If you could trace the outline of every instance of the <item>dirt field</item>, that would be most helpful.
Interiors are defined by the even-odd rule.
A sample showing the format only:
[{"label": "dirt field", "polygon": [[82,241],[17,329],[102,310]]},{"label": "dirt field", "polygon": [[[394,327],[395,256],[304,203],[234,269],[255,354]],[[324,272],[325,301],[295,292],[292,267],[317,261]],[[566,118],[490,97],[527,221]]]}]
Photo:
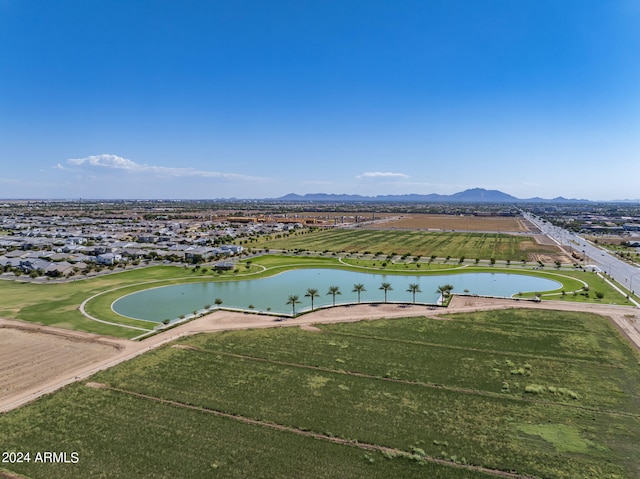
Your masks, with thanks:
[{"label": "dirt field", "polygon": [[386,219],[383,225],[372,223],[364,227],[375,228],[422,229],[467,231],[516,232],[526,232],[527,228],[523,225],[519,219],[514,217],[490,217],[443,215],[420,214],[411,214],[407,215],[401,215]]},{"label": "dirt field", "polygon": [[[559,248],[558,253],[553,255],[545,254],[532,254],[530,258],[531,261],[541,261],[546,264],[552,263],[559,259],[563,263],[571,263],[574,261],[568,251],[563,248]],[[530,236],[535,240],[536,244],[548,246],[558,246],[557,242],[556,242],[547,235],[539,234],[535,234]]]},{"label": "dirt field", "polygon": [[116,355],[123,348],[117,343],[110,343],[87,334],[60,333],[30,325],[6,328],[6,324],[0,323],[0,401],[19,395],[78,368]]}]

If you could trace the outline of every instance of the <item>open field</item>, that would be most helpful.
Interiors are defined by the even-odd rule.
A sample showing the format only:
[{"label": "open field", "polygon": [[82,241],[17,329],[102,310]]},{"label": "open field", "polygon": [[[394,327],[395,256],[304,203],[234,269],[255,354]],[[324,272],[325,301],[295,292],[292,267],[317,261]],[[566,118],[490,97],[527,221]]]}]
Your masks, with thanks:
[{"label": "open field", "polygon": [[257,242],[256,246],[276,249],[345,252],[349,253],[380,252],[386,255],[391,253],[442,257],[491,259],[517,261],[524,259],[531,261],[542,255],[552,258],[560,257],[564,258],[564,254],[555,246],[539,244],[530,237],[518,235],[509,235],[497,233],[465,233],[382,230],[329,229],[316,231],[284,238]]},{"label": "open field", "polygon": [[56,334],[33,327],[27,324],[18,329],[13,325],[9,327],[0,321],[0,400],[19,394],[85,364],[94,362],[114,356],[120,350],[119,345],[101,340],[95,337],[84,336],[77,334]]},{"label": "open field", "polygon": [[405,214],[395,216],[381,224],[373,224],[364,226],[364,228],[407,229],[430,229],[464,231],[516,232],[523,232],[528,231],[519,219],[515,217],[501,217],[495,216],[487,217],[468,215],[463,216],[457,215],[413,214]]},{"label": "open field", "polygon": [[3,464],[5,468],[33,477],[126,477],[495,477],[510,470],[518,477],[574,478],[636,477],[640,471],[640,358],[602,316],[579,313],[525,309],[450,315],[442,319],[421,317],[292,328],[236,331],[185,338],[109,370],[23,408],[0,416],[0,442],[7,450],[41,450],[78,451],[79,464]]}]

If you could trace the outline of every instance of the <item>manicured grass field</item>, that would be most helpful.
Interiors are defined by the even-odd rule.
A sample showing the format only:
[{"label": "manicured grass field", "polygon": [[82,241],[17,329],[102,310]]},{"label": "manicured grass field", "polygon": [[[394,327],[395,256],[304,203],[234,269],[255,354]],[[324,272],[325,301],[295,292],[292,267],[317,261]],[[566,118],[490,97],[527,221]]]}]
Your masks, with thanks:
[{"label": "manicured grass field", "polygon": [[392,228],[401,229],[432,229],[466,231],[485,231],[508,232],[521,232],[527,230],[517,217],[500,217],[496,216],[492,217],[451,215],[437,214],[404,214],[389,220],[381,224],[368,224],[364,225],[365,228],[378,229],[382,226],[386,229]]},{"label": "manicured grass field", "polygon": [[530,237],[495,233],[451,233],[412,231],[343,229],[326,229],[257,243],[257,246],[278,249],[300,249],[314,251],[361,252],[381,252],[385,254],[396,253],[401,255],[407,253],[414,255],[460,258],[460,257],[517,261],[529,259],[532,254],[558,255],[557,247],[536,244]]},{"label": "manicured grass field", "polygon": [[77,451],[81,460],[76,465],[26,464],[2,465],[8,469],[35,478],[62,477],[401,477],[474,478],[497,477],[497,471],[512,471],[525,477],[566,478],[636,478],[640,459],[640,357],[605,319],[596,315],[534,310],[507,310],[450,316],[446,319],[407,318],[319,326],[320,332],[289,328],[227,332],[190,337],[93,376],[90,381],[102,384],[101,388],[78,384],[0,417],[0,442],[6,450],[44,450]]},{"label": "manicured grass field", "polygon": [[[125,285],[151,281],[162,281],[172,277],[186,280],[194,275],[190,270],[169,266],[159,266],[134,270],[66,283],[35,284],[11,281],[0,281],[0,317],[20,319],[42,324],[122,337],[133,337],[140,334],[140,331],[125,329],[95,322],[83,316],[78,309],[83,301],[93,295],[107,290]],[[131,324],[126,318],[122,318],[123,324]]]},{"label": "manicured grass field", "polygon": [[[463,269],[456,262],[434,265],[423,264],[419,268],[411,261],[398,264],[388,263],[384,268],[379,260],[346,259],[341,262],[337,257],[267,255],[252,258],[249,270],[240,263],[238,273],[228,272],[220,274],[172,266],[158,266],[116,273],[104,276],[67,283],[36,284],[8,281],[0,281],[0,317],[20,319],[42,324],[121,337],[132,338],[140,335],[143,331],[104,324],[88,319],[80,313],[79,308],[82,302],[94,296],[86,305],[86,312],[97,318],[115,323],[143,328],[153,329],[156,324],[125,318],[110,310],[112,302],[123,295],[151,287],[188,282],[217,281],[229,281],[265,277],[291,268],[307,268],[328,267],[370,272],[392,272],[398,274],[452,274],[450,282],[455,285],[455,274],[463,272],[517,272],[547,277],[562,282],[566,295],[561,297],[560,292],[543,298],[572,301],[632,304],[594,274],[570,270],[551,270],[535,271],[520,268],[517,264],[508,267],[467,265]],[[583,287],[582,281],[588,283],[591,290],[588,297],[573,292]],[[598,300],[595,296],[595,290],[604,293],[604,299]]]},{"label": "manicured grass field", "polygon": [[194,272],[192,267],[187,268],[168,265],[162,265],[120,272],[71,282],[31,283],[19,281],[0,281],[0,317],[24,320],[41,324],[114,336],[131,338],[139,335],[141,331],[133,329],[127,329],[90,320],[80,313],[79,308],[82,302],[95,295],[99,295],[96,300],[88,303],[87,312],[101,319],[138,327],[147,328],[155,326],[147,322],[129,319],[113,313],[110,308],[111,302],[101,303],[105,293],[111,291],[118,297],[129,292],[155,286],[191,282],[230,280],[246,277],[257,273],[264,268],[252,266],[248,269],[242,266],[238,273],[228,272],[221,274],[214,273],[209,269],[204,273],[202,268]]}]

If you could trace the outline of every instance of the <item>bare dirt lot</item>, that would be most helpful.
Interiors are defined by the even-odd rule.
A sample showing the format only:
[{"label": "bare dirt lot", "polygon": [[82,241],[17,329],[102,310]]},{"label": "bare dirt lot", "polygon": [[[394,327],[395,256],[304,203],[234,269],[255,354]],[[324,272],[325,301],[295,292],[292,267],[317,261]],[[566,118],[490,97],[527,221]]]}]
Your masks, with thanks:
[{"label": "bare dirt lot", "polygon": [[558,253],[553,255],[547,254],[533,254],[529,257],[531,261],[540,261],[547,264],[552,263],[558,260],[564,263],[573,263],[570,253],[563,248],[559,247],[558,243],[546,235],[540,234],[534,234],[529,236],[531,236],[537,244],[547,246],[558,246]]},{"label": "bare dirt lot", "polygon": [[[410,229],[424,229],[453,231],[480,231],[503,232],[507,233],[512,232],[526,232],[527,228],[523,225],[519,219],[515,217],[491,217],[447,215],[419,214],[406,214],[387,219],[384,224],[384,228]],[[364,227],[376,228],[381,226],[380,225],[372,224]]]},{"label": "bare dirt lot", "polygon": [[110,342],[88,334],[59,333],[50,329],[27,324],[23,325],[12,324],[9,328],[5,322],[0,322],[0,402],[9,398],[21,395],[27,391],[44,384],[80,367],[93,364],[99,361],[116,355],[124,347],[115,342]]}]

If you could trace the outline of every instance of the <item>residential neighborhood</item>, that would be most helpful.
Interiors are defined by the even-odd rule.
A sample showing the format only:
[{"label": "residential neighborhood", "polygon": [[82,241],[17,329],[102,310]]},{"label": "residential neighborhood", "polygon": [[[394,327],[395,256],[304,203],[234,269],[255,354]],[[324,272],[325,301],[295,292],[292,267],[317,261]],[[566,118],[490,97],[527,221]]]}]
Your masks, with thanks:
[{"label": "residential neighborhood", "polygon": [[177,220],[170,219],[164,214],[150,220],[136,214],[127,219],[115,214],[113,218],[67,215],[52,216],[26,213],[23,208],[13,205],[0,215],[0,270],[2,278],[17,278],[26,276],[33,279],[64,279],[82,275],[93,275],[105,270],[143,265],[153,262],[192,264],[220,262],[220,268],[229,269],[229,261],[223,261],[246,253],[244,246],[255,236],[289,231],[302,227],[301,223],[229,221],[224,217],[205,220],[188,218]]}]

